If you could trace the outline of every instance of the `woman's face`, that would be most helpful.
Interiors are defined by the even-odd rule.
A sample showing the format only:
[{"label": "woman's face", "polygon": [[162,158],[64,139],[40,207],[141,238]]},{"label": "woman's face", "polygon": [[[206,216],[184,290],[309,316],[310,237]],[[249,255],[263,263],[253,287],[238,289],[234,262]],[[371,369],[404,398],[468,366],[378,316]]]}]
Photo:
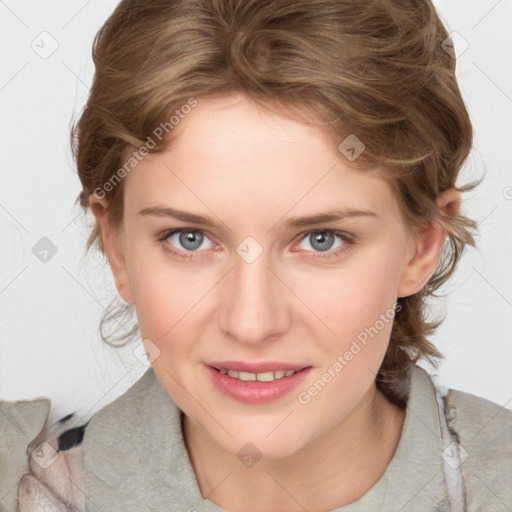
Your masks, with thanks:
[{"label": "woman's face", "polygon": [[[373,389],[375,377],[387,348],[397,296],[408,295],[402,273],[413,253],[389,185],[377,174],[350,169],[347,158],[330,144],[319,129],[258,108],[243,95],[203,100],[173,128],[179,135],[165,153],[145,156],[126,178],[121,244],[126,272],[117,271],[116,281],[125,301],[135,303],[141,334],[157,377],[178,406],[223,449],[234,454],[251,442],[266,459],[291,455],[340,424]],[[299,219],[326,214],[333,217],[312,223]],[[185,216],[203,216],[209,221],[183,220]],[[288,369],[304,369],[291,376],[281,376]],[[246,372],[239,375],[221,373],[220,369]],[[180,212],[181,218],[171,216],[171,211]]]}]

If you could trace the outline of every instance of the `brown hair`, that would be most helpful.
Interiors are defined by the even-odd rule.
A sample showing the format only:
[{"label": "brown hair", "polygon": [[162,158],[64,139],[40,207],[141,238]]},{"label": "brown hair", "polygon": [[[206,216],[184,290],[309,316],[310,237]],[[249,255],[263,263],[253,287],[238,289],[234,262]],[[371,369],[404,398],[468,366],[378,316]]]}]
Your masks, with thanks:
[{"label": "brown hair", "polygon": [[[396,404],[401,400],[392,387],[404,377],[407,366],[424,356],[433,363],[441,355],[427,339],[442,321],[427,322],[424,303],[452,274],[466,244],[476,245],[471,231],[476,229],[476,223],[460,214],[446,214],[435,205],[436,196],[455,185],[457,176],[472,147],[472,126],[455,77],[456,59],[446,50],[449,35],[429,0],[123,0],[96,35],[92,51],[96,71],[87,104],[72,131],[72,145],[83,190],[77,199],[85,210],[89,205],[89,195],[99,189],[108,202],[109,219],[115,226],[123,217],[123,173],[119,172],[133,153],[153,141],[151,152],[163,150],[173,139],[170,114],[200,99],[241,91],[266,107],[277,106],[279,111],[326,129],[339,145],[351,133],[364,143],[364,152],[351,164],[360,169],[386,169],[385,177],[392,186],[407,226],[421,228],[436,218],[440,219],[448,235],[437,270],[423,289],[416,294],[400,299],[393,325],[390,344],[376,382]],[[110,306],[100,325],[103,340],[112,343],[102,330],[111,320],[117,321],[128,305]],[[87,243],[87,251],[94,243],[105,252],[97,222]],[[139,329],[135,328],[116,337],[114,341],[130,340]],[[158,141],[154,135],[157,126],[167,126],[165,137]],[[457,189],[462,192],[474,188],[481,180]]]}]

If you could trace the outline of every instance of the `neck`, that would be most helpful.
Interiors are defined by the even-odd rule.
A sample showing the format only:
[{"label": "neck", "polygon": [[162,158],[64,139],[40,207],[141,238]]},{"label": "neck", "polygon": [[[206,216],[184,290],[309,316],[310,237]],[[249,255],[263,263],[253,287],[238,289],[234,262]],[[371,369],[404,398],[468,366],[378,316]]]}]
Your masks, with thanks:
[{"label": "neck", "polygon": [[340,507],[358,500],[380,479],[392,458],[398,444],[406,412],[391,404],[373,385],[352,413],[332,430],[291,455],[280,459],[258,461],[256,465],[246,469],[235,455],[226,452],[216,445],[205,431],[185,417],[183,427],[186,444],[202,496],[231,512],[267,512],[322,511]]}]

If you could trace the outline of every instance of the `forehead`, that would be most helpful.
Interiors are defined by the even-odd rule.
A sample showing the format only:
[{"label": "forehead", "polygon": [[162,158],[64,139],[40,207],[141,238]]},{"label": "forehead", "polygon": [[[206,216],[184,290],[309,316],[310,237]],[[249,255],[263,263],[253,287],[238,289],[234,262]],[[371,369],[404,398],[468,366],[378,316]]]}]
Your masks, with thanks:
[{"label": "forehead", "polygon": [[244,210],[249,214],[271,211],[277,214],[294,208],[294,214],[315,213],[322,209],[346,206],[384,213],[396,207],[391,189],[378,173],[354,169],[333,143],[327,132],[314,125],[291,119],[276,110],[270,111],[258,105],[244,95],[236,94],[219,98],[198,99],[198,104],[172,129],[173,140],[164,152],[145,156],[128,176],[125,190],[126,204],[141,208],[157,203],[166,204],[180,202],[180,207],[194,204],[194,211],[205,211],[208,201],[223,209],[232,208],[235,215]]}]

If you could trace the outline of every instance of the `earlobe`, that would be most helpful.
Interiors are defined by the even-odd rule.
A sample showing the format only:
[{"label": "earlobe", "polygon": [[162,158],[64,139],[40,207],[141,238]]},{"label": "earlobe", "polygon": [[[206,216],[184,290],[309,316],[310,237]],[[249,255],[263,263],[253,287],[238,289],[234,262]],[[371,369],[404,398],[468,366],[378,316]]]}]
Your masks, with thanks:
[{"label": "earlobe", "polygon": [[102,238],[109,264],[113,274],[117,290],[124,301],[128,303],[133,303],[134,301],[128,277],[122,241],[122,234],[119,228],[115,227],[109,222],[108,213],[108,204],[105,199],[101,199],[91,193],[89,200],[91,211],[99,225]]},{"label": "earlobe", "polygon": [[[416,234],[411,245],[412,249],[412,254],[408,257],[408,262],[402,274],[397,291],[397,297],[406,297],[414,294],[420,291],[427,283],[435,271],[437,267],[442,251],[446,237],[446,232],[442,224],[439,219],[435,219],[429,226]],[[437,205],[448,215],[454,215],[459,211],[461,199],[460,193],[454,187],[440,194],[437,200]]]}]

